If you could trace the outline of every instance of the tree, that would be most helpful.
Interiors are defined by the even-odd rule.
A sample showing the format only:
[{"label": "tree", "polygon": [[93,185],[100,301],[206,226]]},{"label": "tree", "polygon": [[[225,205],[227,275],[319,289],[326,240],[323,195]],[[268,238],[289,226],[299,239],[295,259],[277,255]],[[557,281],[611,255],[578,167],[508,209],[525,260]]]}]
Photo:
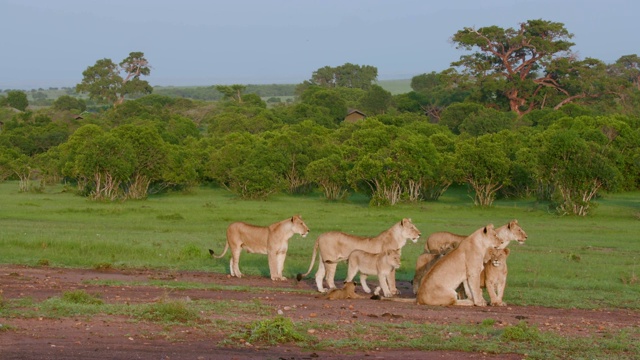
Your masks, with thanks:
[{"label": "tree", "polygon": [[326,66],[313,72],[312,77],[307,83],[307,85],[317,85],[323,87],[327,87],[331,88],[338,87],[359,88],[367,91],[377,79],[378,71],[376,67],[367,65],[362,66],[349,63],[343,65],[335,67]]},{"label": "tree", "polygon": [[81,99],[67,95],[62,95],[56,99],[53,103],[54,109],[61,111],[67,110],[68,111],[74,110],[80,112],[86,111],[86,102],[82,99]]},{"label": "tree", "polygon": [[372,85],[362,97],[360,100],[360,109],[366,113],[372,115],[380,114],[384,114],[387,110],[391,103],[392,97],[391,93],[378,85]]},{"label": "tree", "polygon": [[495,199],[497,191],[507,184],[509,180],[511,161],[507,156],[498,137],[492,134],[488,134],[477,138],[471,138],[464,140],[460,140],[456,145],[455,162],[458,181],[469,184],[474,191],[474,204],[478,206],[490,206]]},{"label": "tree", "polygon": [[129,178],[125,180],[127,185],[125,196],[130,199],[146,199],[149,187],[152,182],[161,180],[165,172],[165,165],[167,161],[167,150],[164,142],[152,124],[138,125],[127,124],[114,129],[111,132],[116,138],[130,145],[132,149],[131,156],[131,165],[133,169]]},{"label": "tree", "polygon": [[142,76],[149,76],[151,69],[148,62],[142,52],[131,52],[128,57],[116,65],[111,59],[105,58],[97,61],[95,65],[88,67],[83,73],[83,79],[81,83],[76,85],[76,91],[88,93],[90,98],[103,103],[110,103],[116,106],[124,102],[125,96],[129,95],[144,94],[149,94],[154,90],[147,81],[139,79]]},{"label": "tree", "polygon": [[12,90],[7,93],[6,101],[9,106],[21,111],[25,111],[29,105],[27,95],[25,92],[17,90]]},{"label": "tree", "polygon": [[593,206],[592,201],[601,189],[611,189],[619,176],[618,170],[612,165],[612,161],[603,154],[603,148],[595,141],[588,141],[575,130],[549,129],[545,137],[546,141],[539,154],[540,173],[555,189],[554,201],[558,212],[562,214],[573,214],[581,216],[587,215]]},{"label": "tree", "polygon": [[223,85],[219,85],[215,86],[216,90],[223,94],[224,99],[235,101],[242,104],[242,93],[246,90],[246,86],[237,84],[233,85],[227,86]]},{"label": "tree", "polygon": [[520,116],[545,105],[546,94],[562,94],[560,99],[554,105],[562,105],[587,95],[579,96],[583,90],[573,84],[563,84],[562,76],[570,74],[578,75],[592,65],[592,61],[584,63],[577,60],[570,48],[575,44],[569,41],[574,36],[565,29],[564,24],[542,20],[530,20],[520,24],[519,29],[505,29],[495,26],[485,27],[478,29],[466,28],[457,32],[452,39],[459,49],[471,50],[476,48],[480,50],[470,55],[464,55],[451,65],[463,67],[467,74],[475,78],[483,89],[491,89],[508,100],[508,105],[511,110]]}]

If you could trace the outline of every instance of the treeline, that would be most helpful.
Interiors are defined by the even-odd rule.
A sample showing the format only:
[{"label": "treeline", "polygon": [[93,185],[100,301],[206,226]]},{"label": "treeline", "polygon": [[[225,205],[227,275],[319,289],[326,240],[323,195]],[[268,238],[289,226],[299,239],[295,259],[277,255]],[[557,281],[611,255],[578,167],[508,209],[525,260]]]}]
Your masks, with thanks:
[{"label": "treeline", "polygon": [[[179,98],[184,98],[207,101],[218,101],[225,96],[215,88],[217,86],[201,86],[179,87],[167,86],[169,87],[155,86],[154,91],[155,94]],[[296,84],[266,84],[262,85],[250,84],[245,86],[245,94],[255,94],[260,97],[264,98],[271,97],[295,96]]]},{"label": "treeline", "polygon": [[[108,105],[91,107],[82,99],[63,94],[45,109],[29,110],[26,94],[11,90],[0,101],[0,179],[19,178],[20,191],[36,191],[53,182],[73,184],[80,195],[99,200],[142,199],[154,192],[188,188],[205,183],[221,186],[243,198],[265,198],[277,192],[306,193],[320,189],[329,200],[339,200],[354,192],[368,195],[372,206],[394,205],[400,202],[437,201],[452,183],[468,185],[474,204],[489,207],[497,197],[534,197],[562,214],[587,215],[594,206],[593,200],[606,191],[634,191],[640,189],[640,56],[626,54],[610,65],[592,58],[582,60],[571,53],[571,35],[561,23],[530,19],[515,30],[493,27],[460,29],[451,39],[461,48],[477,52],[462,56],[447,70],[414,76],[411,82],[412,91],[395,95],[376,84],[377,68],[350,64],[320,68],[301,84],[265,86],[270,92],[260,92],[252,84],[190,88],[161,88],[155,94],[147,82],[137,78],[124,85],[119,74],[113,72],[107,87],[90,75],[104,70],[104,58],[85,71],[83,82],[76,87]],[[263,97],[295,94],[295,101],[267,105]],[[148,62],[141,52],[132,52],[126,60],[140,63],[148,74]],[[355,108],[364,119],[345,117]],[[162,93],[164,89],[195,91],[191,93]]]},{"label": "treeline", "polygon": [[329,200],[339,200],[354,192],[368,194],[372,206],[393,205],[402,202],[436,201],[452,183],[468,184],[475,205],[490,206],[497,197],[533,197],[549,203],[557,212],[584,215],[592,209],[594,198],[603,191],[628,191],[640,188],[640,118],[631,116],[598,114],[586,107],[571,105],[558,110],[536,110],[515,121],[495,121],[501,113],[476,104],[452,104],[441,113],[442,123],[460,124],[456,127],[433,123],[424,114],[392,110],[351,124],[341,120],[349,105],[357,105],[369,93],[353,88],[338,112],[327,107],[326,99],[337,90],[311,86],[294,105],[270,108],[255,94],[244,94],[242,102],[231,100],[207,103],[153,94],[82,118],[67,111],[51,108],[14,114],[0,113],[5,119],[0,138],[0,180],[19,178],[20,191],[38,191],[48,184],[63,182],[74,186],[79,195],[98,200],[144,199],[151,193],[170,190],[183,190],[201,184],[214,184],[225,188],[243,198],[264,198],[276,193],[307,193],[319,189]]}]

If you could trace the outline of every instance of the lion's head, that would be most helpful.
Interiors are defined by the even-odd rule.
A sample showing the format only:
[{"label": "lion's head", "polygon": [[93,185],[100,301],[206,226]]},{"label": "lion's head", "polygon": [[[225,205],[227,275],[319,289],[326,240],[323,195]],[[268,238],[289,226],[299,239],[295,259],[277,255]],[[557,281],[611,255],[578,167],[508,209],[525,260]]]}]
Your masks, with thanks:
[{"label": "lion's head", "polygon": [[402,230],[402,234],[403,238],[407,239],[411,239],[412,242],[416,243],[418,240],[421,234],[420,232],[412,222],[413,221],[409,218],[404,218],[400,223]]},{"label": "lion's head", "polygon": [[297,234],[300,234],[302,237],[306,237],[309,232],[309,229],[302,219],[300,215],[296,215],[291,218],[293,232]]},{"label": "lion's head", "polygon": [[491,264],[495,267],[499,267],[504,265],[509,254],[510,250],[507,248],[503,249],[490,249],[489,252],[490,260]]},{"label": "lion's head", "polygon": [[400,250],[396,249],[392,250],[387,250],[385,255],[387,263],[391,265],[394,269],[399,269],[401,265],[401,257]]},{"label": "lion's head", "polygon": [[513,220],[508,224],[508,228],[511,233],[512,238],[508,240],[515,240],[519,242],[519,244],[524,244],[527,238],[528,237],[526,233],[520,226],[517,220]]}]

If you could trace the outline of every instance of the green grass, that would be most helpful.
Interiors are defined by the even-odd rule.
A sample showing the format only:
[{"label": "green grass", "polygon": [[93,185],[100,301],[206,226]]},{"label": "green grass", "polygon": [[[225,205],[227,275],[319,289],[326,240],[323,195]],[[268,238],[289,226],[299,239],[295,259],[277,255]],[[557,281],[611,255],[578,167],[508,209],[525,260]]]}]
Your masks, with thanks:
[{"label": "green grass", "polygon": [[[228,273],[229,253],[221,260],[210,259],[208,248],[220,254],[224,248],[226,227],[233,221],[243,221],[260,225],[266,225],[300,213],[312,232],[305,238],[296,235],[291,239],[284,274],[290,278],[308,269],[315,238],[323,232],[335,230],[362,235],[377,235],[404,217],[410,217],[423,234],[418,244],[408,243],[403,250],[402,265],[397,274],[400,280],[412,280],[416,260],[429,233],[444,230],[460,233],[470,233],[489,222],[499,226],[515,218],[530,236],[525,245],[512,244],[509,260],[509,278],[504,300],[509,304],[591,309],[612,308],[640,309],[640,240],[638,236],[640,205],[640,193],[610,194],[600,199],[593,215],[585,218],[557,216],[543,204],[530,200],[498,200],[492,208],[475,208],[464,188],[451,188],[439,201],[382,208],[369,208],[367,198],[355,195],[345,202],[326,202],[317,194],[306,196],[275,196],[266,201],[240,200],[224,190],[203,187],[186,194],[177,193],[153,196],[147,200],[110,203],[89,201],[60,186],[49,188],[43,193],[19,193],[17,182],[0,182],[0,263],[37,266],[93,268],[150,268]],[[242,253],[240,268],[246,275],[269,276],[266,255]],[[346,266],[340,263],[336,279],[346,277]]]}]

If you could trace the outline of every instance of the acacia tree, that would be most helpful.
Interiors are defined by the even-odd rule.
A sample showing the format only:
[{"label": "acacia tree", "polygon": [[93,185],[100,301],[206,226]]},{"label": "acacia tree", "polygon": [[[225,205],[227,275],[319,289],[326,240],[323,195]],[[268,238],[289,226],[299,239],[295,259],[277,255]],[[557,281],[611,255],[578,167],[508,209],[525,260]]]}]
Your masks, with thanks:
[{"label": "acacia tree", "polygon": [[151,69],[147,60],[142,52],[131,52],[127,58],[116,64],[110,59],[105,58],[97,61],[94,65],[87,68],[83,73],[83,79],[81,83],[76,85],[76,92],[83,92],[88,93],[90,98],[103,103],[110,103],[116,106],[124,102],[125,96],[139,94],[149,94],[154,90],[147,81],[139,79],[142,76],[149,76]]},{"label": "acacia tree", "polygon": [[[578,61],[570,48],[575,44],[569,41],[574,36],[567,31],[562,23],[540,20],[527,20],[517,29],[510,28],[506,29],[495,26],[479,28],[465,28],[457,32],[452,39],[459,49],[471,50],[480,49],[475,53],[461,56],[460,60],[451,64],[463,68],[465,73],[480,83],[483,89],[488,89],[506,98],[510,110],[520,116],[549,103],[551,94],[560,94],[560,98],[552,105],[561,106],[569,102],[586,97],[597,96],[590,87],[584,88],[578,85],[586,85],[594,80],[591,75],[588,80],[580,77],[582,71],[591,69],[592,74],[595,60]],[[582,84],[565,80],[567,78],[584,80]]]}]

